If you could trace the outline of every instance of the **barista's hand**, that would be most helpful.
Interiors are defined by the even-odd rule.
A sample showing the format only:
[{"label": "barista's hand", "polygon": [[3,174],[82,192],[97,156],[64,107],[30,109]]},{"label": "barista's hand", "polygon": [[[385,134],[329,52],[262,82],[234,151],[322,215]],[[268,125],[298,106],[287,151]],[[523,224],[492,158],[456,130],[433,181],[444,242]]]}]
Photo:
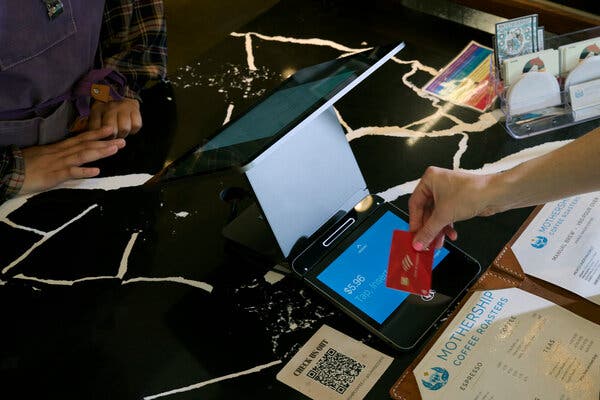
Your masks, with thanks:
[{"label": "barista's hand", "polygon": [[121,100],[117,101],[110,101],[105,103],[98,101],[94,101],[91,107],[88,123],[88,130],[96,130],[103,126],[109,126],[113,128],[113,134],[117,137],[124,138],[129,134],[135,134],[142,128],[142,119],[138,100],[127,98]]},{"label": "barista's hand", "polygon": [[71,138],[49,145],[34,146],[22,149],[25,167],[25,178],[20,193],[24,194],[36,192],[48,189],[68,180],[72,179],[93,177],[99,174],[100,168],[82,167],[83,164],[95,161],[112,155],[125,146],[125,139],[119,139],[105,140],[113,136],[113,127],[104,127],[100,129],[88,131]]}]

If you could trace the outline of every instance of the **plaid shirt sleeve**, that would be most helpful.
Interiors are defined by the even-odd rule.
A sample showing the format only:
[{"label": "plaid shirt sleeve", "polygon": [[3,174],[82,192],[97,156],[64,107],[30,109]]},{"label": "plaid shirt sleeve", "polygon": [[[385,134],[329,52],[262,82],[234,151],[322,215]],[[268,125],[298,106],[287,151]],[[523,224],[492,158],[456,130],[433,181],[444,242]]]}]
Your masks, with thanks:
[{"label": "plaid shirt sleeve", "polygon": [[18,147],[13,145],[8,147],[0,147],[0,204],[18,194],[23,184],[25,175],[25,168],[22,154]]},{"label": "plaid shirt sleeve", "polygon": [[138,93],[150,80],[161,79],[166,77],[167,55],[167,43],[166,24],[163,0],[106,0],[100,42],[100,53],[102,61],[104,67],[111,68],[120,72],[127,78],[128,86],[125,92],[125,97],[139,98]]}]

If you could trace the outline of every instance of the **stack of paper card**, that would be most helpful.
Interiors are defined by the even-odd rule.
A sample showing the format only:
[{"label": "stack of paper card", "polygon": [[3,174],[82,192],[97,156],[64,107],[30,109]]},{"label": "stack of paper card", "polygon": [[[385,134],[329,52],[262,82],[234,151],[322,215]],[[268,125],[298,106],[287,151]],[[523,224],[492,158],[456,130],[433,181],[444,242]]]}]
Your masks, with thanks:
[{"label": "stack of paper card", "polygon": [[561,76],[565,76],[577,66],[581,62],[589,57],[600,55],[600,37],[597,37],[577,42],[568,44],[558,47],[558,50],[560,54],[560,66]]},{"label": "stack of paper card", "polygon": [[574,68],[569,72],[565,80],[564,89],[568,94],[574,120],[581,121],[590,118],[596,117],[600,115],[600,56],[594,55],[585,58],[576,64]]},{"label": "stack of paper card", "polygon": [[513,84],[524,74],[530,72],[549,72],[556,77],[559,73],[559,54],[557,50],[552,49],[545,50],[506,59],[502,62],[502,75],[504,79],[505,86],[509,86]]},{"label": "stack of paper card", "polygon": [[600,115],[600,79],[596,79],[594,80],[570,86],[569,91],[574,120],[579,121]]},{"label": "stack of paper card", "polygon": [[538,14],[533,14],[526,16],[513,19],[496,24],[495,29],[495,50],[497,65],[500,67],[505,59],[536,52],[544,49],[544,28],[538,26]]}]

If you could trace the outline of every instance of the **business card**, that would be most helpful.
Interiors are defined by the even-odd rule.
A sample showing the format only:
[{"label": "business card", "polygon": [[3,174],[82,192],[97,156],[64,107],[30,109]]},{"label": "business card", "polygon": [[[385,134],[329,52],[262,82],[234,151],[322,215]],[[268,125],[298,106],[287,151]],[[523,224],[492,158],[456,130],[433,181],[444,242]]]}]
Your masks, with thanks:
[{"label": "business card", "polygon": [[577,110],[595,105],[600,104],[600,79],[596,79],[594,80],[570,86],[568,90],[572,108],[573,110]]}]

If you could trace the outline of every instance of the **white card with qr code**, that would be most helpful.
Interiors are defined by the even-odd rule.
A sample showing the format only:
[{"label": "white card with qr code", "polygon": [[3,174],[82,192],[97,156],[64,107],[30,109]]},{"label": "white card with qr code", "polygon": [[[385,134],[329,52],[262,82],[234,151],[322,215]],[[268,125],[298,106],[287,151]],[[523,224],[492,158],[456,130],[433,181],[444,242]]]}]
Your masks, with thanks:
[{"label": "white card with qr code", "polygon": [[277,375],[277,379],[295,389],[314,400],[363,399],[394,359],[324,324],[294,356]]}]

